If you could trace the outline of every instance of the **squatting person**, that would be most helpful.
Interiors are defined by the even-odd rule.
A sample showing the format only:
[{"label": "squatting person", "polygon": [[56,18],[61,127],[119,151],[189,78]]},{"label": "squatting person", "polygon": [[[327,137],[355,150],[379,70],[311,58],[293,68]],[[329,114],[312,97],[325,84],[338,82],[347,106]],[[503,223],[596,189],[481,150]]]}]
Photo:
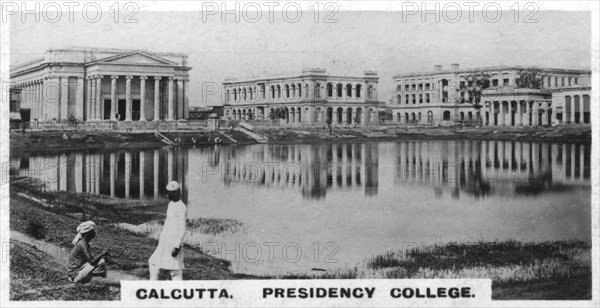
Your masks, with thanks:
[{"label": "squatting person", "polygon": [[68,277],[71,282],[80,283],[87,283],[91,281],[94,275],[106,278],[107,271],[105,257],[106,251],[100,254],[95,257],[91,254],[90,243],[95,236],[96,224],[92,221],[87,221],[80,224],[77,228],[77,234],[73,241],[74,247],[70,252],[68,264]]},{"label": "squatting person", "polygon": [[181,194],[179,182],[174,181],[170,181],[166,187],[168,197],[170,201],[167,210],[165,222],[161,231],[157,248],[149,259],[149,264],[150,280],[158,280],[159,270],[162,269],[170,271],[171,280],[182,280],[184,266],[183,257],[183,241],[186,230],[187,206],[181,200]]}]

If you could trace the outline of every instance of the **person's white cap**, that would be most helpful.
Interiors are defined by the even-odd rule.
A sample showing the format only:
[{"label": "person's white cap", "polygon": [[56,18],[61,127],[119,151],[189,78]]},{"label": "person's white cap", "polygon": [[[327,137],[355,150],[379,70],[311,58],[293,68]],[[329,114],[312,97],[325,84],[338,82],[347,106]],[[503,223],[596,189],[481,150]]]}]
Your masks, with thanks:
[{"label": "person's white cap", "polygon": [[168,191],[176,191],[180,189],[180,186],[178,182],[176,181],[171,181],[167,184],[166,189]]}]

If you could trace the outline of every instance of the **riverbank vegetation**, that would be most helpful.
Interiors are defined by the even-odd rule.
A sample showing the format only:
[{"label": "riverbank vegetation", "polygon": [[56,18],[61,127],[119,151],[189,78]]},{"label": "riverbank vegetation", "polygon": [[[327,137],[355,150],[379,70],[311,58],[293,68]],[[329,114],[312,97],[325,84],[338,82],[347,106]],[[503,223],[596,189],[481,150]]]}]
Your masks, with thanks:
[{"label": "riverbank vegetation", "polygon": [[518,299],[523,300],[580,300],[591,299],[591,242],[572,241],[532,242],[504,241],[465,243],[448,243],[440,245],[428,245],[413,248],[405,252],[399,251],[389,251],[372,257],[354,268],[341,269],[306,275],[285,275],[279,278],[292,279],[354,279],[361,278],[384,279],[469,279],[488,278],[492,280],[492,298],[498,300]]},{"label": "riverbank vegetation", "polygon": [[[109,270],[121,271],[142,279],[148,279],[148,270],[147,261],[158,244],[156,239],[125,230],[117,225],[122,223],[139,224],[157,219],[165,214],[146,213],[134,207],[136,201],[123,200],[86,194],[44,191],[32,180],[12,179],[18,181],[11,184],[10,201],[10,229],[36,238],[42,243],[48,243],[70,249],[77,225],[84,220],[93,219],[98,225],[97,236],[91,244],[95,254],[104,249],[108,249],[111,257],[108,264]],[[11,274],[15,271],[15,279],[11,279],[11,296],[20,299],[34,300],[46,298],[48,292],[56,291],[58,295],[54,299],[70,299],[87,300],[86,292],[80,292],[80,297],[73,298],[81,287],[91,292],[99,292],[95,299],[114,299],[115,288],[119,289],[118,285],[107,287],[91,284],[83,286],[77,286],[73,284],[52,284],[51,281],[66,281],[66,267],[51,261],[55,256],[34,254],[28,262],[17,261],[10,264]],[[252,278],[248,276],[234,273],[229,269],[230,262],[207,255],[198,248],[186,245],[185,250],[186,271],[184,271],[184,280],[210,280]],[[11,250],[11,258],[17,259],[36,247],[20,243]],[[34,290],[26,295],[18,295],[22,287],[37,277],[40,283],[27,287]],[[218,225],[218,219],[212,223]],[[226,221],[225,225],[232,224]]]},{"label": "riverbank vegetation", "polygon": [[[591,125],[561,125],[550,127],[457,127],[440,127],[389,125],[373,128],[333,128],[331,134],[327,127],[303,128],[256,128],[254,132],[263,136],[273,144],[322,143],[334,142],[416,140],[500,140],[591,143]],[[10,136],[10,152],[21,151],[59,151],[79,149],[141,148],[161,147],[166,145],[152,132],[100,131],[37,131],[29,132],[11,131]],[[241,131],[227,129],[221,132],[192,131],[172,131],[164,133],[169,139],[183,145],[213,145],[217,136],[220,143],[254,144],[259,142]]]}]

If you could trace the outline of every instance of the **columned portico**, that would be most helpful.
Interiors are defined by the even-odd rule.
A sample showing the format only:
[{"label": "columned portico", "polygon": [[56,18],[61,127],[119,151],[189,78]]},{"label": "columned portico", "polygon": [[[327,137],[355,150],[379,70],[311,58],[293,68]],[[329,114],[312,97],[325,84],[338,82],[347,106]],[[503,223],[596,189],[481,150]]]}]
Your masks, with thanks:
[{"label": "columned portico", "polygon": [[[76,47],[76,48],[48,50],[43,58],[11,67],[11,88],[20,89],[22,93],[21,106],[30,110],[31,121],[67,124],[69,117],[73,116],[81,121],[110,121],[185,120],[188,115],[188,104],[186,87],[189,79],[188,71],[192,68],[187,66],[187,55],[175,53],[153,53],[135,50],[101,49]],[[147,85],[148,78],[154,79],[154,87]],[[47,59],[62,59],[61,62],[48,61]],[[70,66],[64,66],[62,62],[68,62]],[[105,125],[97,127],[110,127]],[[175,79],[177,84],[172,84]]]}]

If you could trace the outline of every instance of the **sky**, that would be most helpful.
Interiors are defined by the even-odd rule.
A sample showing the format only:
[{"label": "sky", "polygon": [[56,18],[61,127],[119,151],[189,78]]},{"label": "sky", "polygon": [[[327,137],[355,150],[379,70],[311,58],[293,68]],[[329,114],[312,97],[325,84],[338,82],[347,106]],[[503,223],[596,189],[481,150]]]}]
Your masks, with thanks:
[{"label": "sky", "polygon": [[313,11],[304,11],[298,21],[291,22],[283,18],[280,11],[275,11],[273,23],[269,21],[267,12],[256,22],[250,22],[255,16],[241,15],[238,23],[232,14],[223,23],[221,15],[208,15],[204,21],[200,11],[163,12],[140,9],[134,16],[136,23],[115,23],[110,12],[105,12],[98,22],[88,22],[76,14],[73,23],[65,16],[52,23],[45,20],[10,18],[10,65],[41,56],[46,49],[74,46],[137,49],[161,52],[181,52],[189,55],[188,63],[191,68],[189,90],[190,106],[207,106],[221,103],[218,95],[203,97],[203,83],[221,84],[227,77],[244,78],[254,75],[274,74],[297,75],[306,67],[326,68],[330,74],[362,75],[365,70],[376,70],[380,78],[379,99],[386,102],[393,96],[393,75],[421,71],[431,71],[437,63],[448,69],[451,63],[459,63],[461,68],[503,65],[521,65],[560,68],[591,69],[591,16],[589,12],[537,11],[534,17],[537,21],[532,23],[516,22],[510,11],[504,11],[497,22],[488,22],[482,18],[481,12],[475,11],[473,23],[465,15],[454,24],[443,18],[437,23],[432,15],[423,23],[419,15],[403,17],[400,11],[339,11],[333,16],[334,22],[324,23],[324,12],[316,19]]}]

